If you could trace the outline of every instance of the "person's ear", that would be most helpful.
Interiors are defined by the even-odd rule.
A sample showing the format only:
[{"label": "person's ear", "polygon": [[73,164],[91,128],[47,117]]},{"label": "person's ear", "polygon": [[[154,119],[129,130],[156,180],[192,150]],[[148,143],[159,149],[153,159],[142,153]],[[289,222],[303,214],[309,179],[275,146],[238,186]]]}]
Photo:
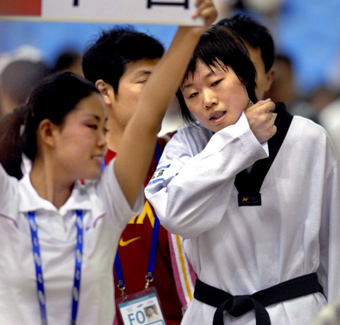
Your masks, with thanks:
[{"label": "person's ear", "polygon": [[95,85],[96,87],[100,92],[103,97],[105,104],[109,106],[112,105],[112,101],[115,95],[115,94],[114,90],[112,86],[101,79],[100,79],[96,81]]},{"label": "person's ear", "polygon": [[274,78],[275,74],[275,70],[272,68],[267,72],[266,77],[266,85],[264,91],[267,92],[268,92],[272,85]]},{"label": "person's ear", "polygon": [[48,119],[43,119],[40,123],[37,130],[40,141],[50,147],[55,147],[56,141],[55,137],[56,133],[60,131],[60,126],[57,125],[52,122]]}]

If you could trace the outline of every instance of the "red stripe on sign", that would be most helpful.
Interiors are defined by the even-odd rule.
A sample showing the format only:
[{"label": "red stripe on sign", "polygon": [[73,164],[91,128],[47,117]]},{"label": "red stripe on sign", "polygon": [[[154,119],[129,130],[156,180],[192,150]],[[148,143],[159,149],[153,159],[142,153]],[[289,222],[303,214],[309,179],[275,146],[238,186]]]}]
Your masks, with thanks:
[{"label": "red stripe on sign", "polygon": [[41,14],[41,1],[43,0],[0,0],[0,15],[31,15],[36,16],[36,15],[40,16]]}]

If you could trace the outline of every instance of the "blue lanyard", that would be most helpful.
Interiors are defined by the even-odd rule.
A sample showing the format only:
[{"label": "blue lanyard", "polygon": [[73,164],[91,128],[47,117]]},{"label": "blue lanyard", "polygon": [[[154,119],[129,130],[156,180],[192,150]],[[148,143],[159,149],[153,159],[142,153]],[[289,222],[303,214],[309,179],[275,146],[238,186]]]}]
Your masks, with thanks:
[{"label": "blue lanyard", "polygon": [[[35,265],[36,272],[37,292],[40,309],[41,319],[41,325],[47,325],[46,298],[44,288],[44,281],[43,276],[39,242],[38,235],[38,229],[36,221],[34,212],[28,212],[29,225],[31,230],[32,248]],[[75,254],[75,265],[74,282],[72,294],[73,299],[72,304],[72,324],[76,324],[79,297],[80,293],[81,269],[82,264],[83,250],[83,216],[82,211],[76,209],[77,216],[76,220],[77,232],[77,242]]]},{"label": "blue lanyard", "polygon": [[[145,288],[148,288],[149,283],[153,281],[153,274],[155,265],[156,253],[160,223],[158,217],[154,212],[154,218],[155,218],[153,231],[152,234],[151,248],[148,265],[146,277],[147,282]],[[125,285],[122,268],[118,251],[118,248],[117,251],[114,264],[115,266],[116,275],[118,284],[117,284],[122,293],[123,298],[126,299],[125,289]],[[162,151],[159,145],[158,141],[156,141],[156,166],[157,166],[162,155]]]}]

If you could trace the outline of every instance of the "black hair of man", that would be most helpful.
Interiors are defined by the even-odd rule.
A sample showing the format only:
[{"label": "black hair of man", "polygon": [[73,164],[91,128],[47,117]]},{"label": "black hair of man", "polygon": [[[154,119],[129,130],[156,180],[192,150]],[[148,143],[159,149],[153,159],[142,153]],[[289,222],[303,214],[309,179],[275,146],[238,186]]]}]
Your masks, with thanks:
[{"label": "black hair of man", "polygon": [[76,61],[81,59],[81,55],[77,52],[73,50],[66,50],[61,53],[60,54],[57,59],[55,65],[55,70],[58,71],[62,71],[70,68]]},{"label": "black hair of man", "polygon": [[110,84],[117,94],[118,90],[119,80],[126,70],[127,63],[135,62],[144,59],[154,59],[161,58],[164,53],[164,47],[157,39],[142,32],[138,32],[131,26],[125,26],[123,27],[117,27],[107,30],[103,30],[101,34],[97,40],[85,50],[82,61],[82,66],[85,78],[95,83],[97,80],[101,79]]},{"label": "black hair of man", "polygon": [[287,64],[285,65],[291,69],[292,69],[293,64],[291,59],[288,55],[281,53],[277,53],[275,56],[275,57],[274,61],[277,62],[281,62],[285,64]]},{"label": "black hair of man", "polygon": [[273,39],[270,32],[268,28],[262,24],[257,20],[247,15],[241,14],[237,14],[229,18],[225,18],[219,21],[216,25],[224,26],[231,29],[237,33],[245,42],[255,49],[260,48],[262,57],[265,67],[266,73],[271,69],[274,62],[275,51],[275,47]]}]

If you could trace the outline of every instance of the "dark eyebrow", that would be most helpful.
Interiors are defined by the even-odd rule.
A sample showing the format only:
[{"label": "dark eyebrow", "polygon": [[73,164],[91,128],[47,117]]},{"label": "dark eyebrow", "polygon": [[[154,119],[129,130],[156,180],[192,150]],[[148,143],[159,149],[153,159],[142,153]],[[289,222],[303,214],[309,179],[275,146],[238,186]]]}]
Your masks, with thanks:
[{"label": "dark eyebrow", "polygon": [[137,71],[135,75],[135,77],[143,76],[145,75],[149,75],[153,72],[149,70],[139,70],[141,71]]},{"label": "dark eyebrow", "polygon": [[[211,75],[216,74],[212,69],[208,74],[205,75],[203,79],[206,79],[210,77]],[[184,90],[189,87],[193,86],[193,83],[188,83],[190,84],[185,84],[182,88],[182,90]]]},{"label": "dark eyebrow", "polygon": [[185,89],[190,87],[194,84],[192,83],[188,84],[185,84],[182,88],[182,90],[186,90]]}]

